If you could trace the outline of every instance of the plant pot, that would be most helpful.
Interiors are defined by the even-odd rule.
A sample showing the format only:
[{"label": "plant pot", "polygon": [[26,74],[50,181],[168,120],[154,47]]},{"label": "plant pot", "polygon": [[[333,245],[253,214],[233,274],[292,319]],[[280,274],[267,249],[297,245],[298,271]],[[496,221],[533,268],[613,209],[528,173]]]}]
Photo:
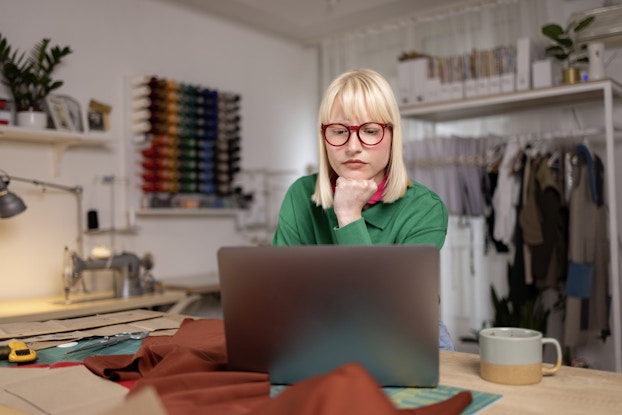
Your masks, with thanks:
[{"label": "plant pot", "polygon": [[29,111],[18,111],[16,114],[17,125],[21,127],[33,129],[40,129],[38,130],[46,129],[47,125],[47,113],[40,111]]},{"label": "plant pot", "polygon": [[567,68],[563,69],[562,78],[562,83],[565,84],[575,84],[580,82],[581,81],[580,77],[580,73],[579,69],[574,67],[569,67],[571,68]]}]

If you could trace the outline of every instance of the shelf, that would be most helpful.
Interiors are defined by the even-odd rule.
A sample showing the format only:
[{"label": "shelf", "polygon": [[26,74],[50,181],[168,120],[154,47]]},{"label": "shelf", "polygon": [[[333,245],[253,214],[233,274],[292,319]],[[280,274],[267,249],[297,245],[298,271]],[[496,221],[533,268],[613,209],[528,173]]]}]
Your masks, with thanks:
[{"label": "shelf", "polygon": [[614,97],[618,98],[622,97],[622,86],[614,81],[610,80],[601,80],[571,85],[565,85],[548,88],[543,88],[510,93],[486,96],[456,101],[449,101],[400,107],[400,112],[403,117],[412,118],[434,122],[444,122],[470,118],[490,116],[552,106],[567,106],[582,103],[596,101],[602,102],[605,90],[611,87]]},{"label": "shelf", "polygon": [[56,176],[62,155],[68,148],[75,147],[101,147],[111,144],[110,138],[103,135],[99,135],[71,132],[67,132],[49,129],[43,130],[35,130],[11,126],[0,126],[0,142],[7,142],[50,145],[54,147],[56,152],[54,170]]},{"label": "shelf", "polygon": [[602,116],[602,128],[590,131],[604,137],[606,174],[605,183],[608,195],[607,206],[609,240],[614,242],[609,244],[609,275],[613,345],[613,349],[616,371],[622,373],[622,280],[620,270],[620,257],[618,219],[619,212],[617,202],[619,194],[616,185],[618,163],[614,151],[614,140],[619,133],[619,128],[614,119],[614,106],[622,104],[622,85],[615,81],[607,79],[576,84],[529,90],[474,98],[456,101],[438,102],[428,104],[405,106],[400,108],[401,117],[432,122],[444,122],[497,115],[508,115],[522,111],[569,107],[577,105],[588,105],[599,110]]},{"label": "shelf", "polygon": [[195,209],[173,208],[154,208],[152,209],[142,209],[136,212],[136,216],[208,216],[213,217],[232,216],[236,216],[240,209],[230,208],[199,208]]},{"label": "shelf", "polygon": [[86,234],[89,235],[101,235],[114,233],[119,234],[124,234],[128,235],[137,234],[141,228],[135,226],[134,227],[116,228],[89,229],[83,232]]}]

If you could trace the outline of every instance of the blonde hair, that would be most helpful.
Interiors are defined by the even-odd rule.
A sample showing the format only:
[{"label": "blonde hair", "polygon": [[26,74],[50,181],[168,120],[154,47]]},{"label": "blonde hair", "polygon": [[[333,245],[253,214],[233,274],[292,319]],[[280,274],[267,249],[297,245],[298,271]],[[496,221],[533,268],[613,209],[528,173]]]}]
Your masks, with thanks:
[{"label": "blonde hair", "polygon": [[362,119],[366,116],[371,117],[369,121],[387,123],[392,130],[392,138],[390,158],[386,170],[387,181],[382,199],[384,203],[391,203],[402,197],[411,183],[408,177],[403,157],[403,145],[401,119],[397,102],[392,89],[384,77],[375,71],[368,69],[360,69],[346,72],[342,74],[333,81],[325,91],[319,110],[318,122],[319,170],[314,193],[311,198],[319,206],[325,209],[332,207],[333,203],[333,192],[331,182],[331,175],[335,174],[328,160],[325,142],[322,135],[321,126],[330,122],[330,115],[336,101],[339,101],[346,117],[354,119]]}]

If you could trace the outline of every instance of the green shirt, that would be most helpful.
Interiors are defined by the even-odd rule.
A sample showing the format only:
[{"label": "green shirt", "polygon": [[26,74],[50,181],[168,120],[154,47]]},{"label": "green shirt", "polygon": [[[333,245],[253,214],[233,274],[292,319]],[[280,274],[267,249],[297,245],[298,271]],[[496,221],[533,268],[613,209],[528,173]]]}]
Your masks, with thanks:
[{"label": "green shirt", "polygon": [[317,174],[300,177],[287,191],[280,209],[277,228],[273,240],[273,245],[317,245],[328,244],[351,245],[408,244],[434,244],[440,249],[444,244],[448,223],[448,213],[444,202],[433,192],[421,184],[413,182],[413,186],[408,188],[404,196],[393,203],[377,203],[362,212],[362,218],[339,229],[333,207],[326,210],[312,202],[311,197],[315,189]]}]

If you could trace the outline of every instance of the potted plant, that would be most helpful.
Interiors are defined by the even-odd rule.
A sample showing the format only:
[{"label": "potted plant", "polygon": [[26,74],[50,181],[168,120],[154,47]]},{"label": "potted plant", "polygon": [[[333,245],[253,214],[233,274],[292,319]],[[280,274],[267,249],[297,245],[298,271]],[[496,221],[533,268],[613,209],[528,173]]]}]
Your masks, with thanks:
[{"label": "potted plant", "polygon": [[552,23],[546,24],[541,28],[542,34],[555,42],[555,44],[550,46],[545,49],[547,55],[555,58],[561,62],[563,66],[563,83],[575,83],[580,81],[579,70],[576,65],[579,63],[587,63],[589,59],[586,52],[587,45],[578,45],[575,38],[576,34],[591,24],[594,19],[594,15],[577,22],[572,21],[564,28],[558,24]]},{"label": "potted plant", "polygon": [[28,56],[24,52],[20,53],[17,49],[13,50],[5,37],[0,34],[0,68],[3,79],[3,84],[7,86],[13,97],[17,113],[18,125],[23,125],[25,119],[31,120],[39,119],[40,127],[45,128],[47,121],[47,116],[44,111],[46,98],[50,93],[63,85],[63,81],[51,79],[51,74],[64,57],[72,53],[71,47],[50,46],[50,38],[45,38],[35,45]]}]

